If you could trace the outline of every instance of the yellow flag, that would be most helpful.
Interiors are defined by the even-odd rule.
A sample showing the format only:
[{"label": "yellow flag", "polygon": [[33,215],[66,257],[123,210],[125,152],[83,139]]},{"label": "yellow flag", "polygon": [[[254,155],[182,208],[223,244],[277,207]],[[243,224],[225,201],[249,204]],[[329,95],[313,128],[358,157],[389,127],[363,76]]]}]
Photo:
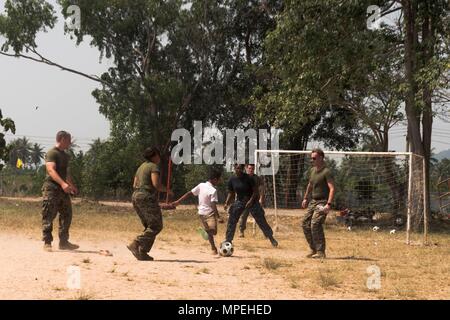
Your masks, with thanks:
[{"label": "yellow flag", "polygon": [[17,160],[16,166],[18,169],[22,169],[23,167],[23,163],[21,159],[19,157]]}]

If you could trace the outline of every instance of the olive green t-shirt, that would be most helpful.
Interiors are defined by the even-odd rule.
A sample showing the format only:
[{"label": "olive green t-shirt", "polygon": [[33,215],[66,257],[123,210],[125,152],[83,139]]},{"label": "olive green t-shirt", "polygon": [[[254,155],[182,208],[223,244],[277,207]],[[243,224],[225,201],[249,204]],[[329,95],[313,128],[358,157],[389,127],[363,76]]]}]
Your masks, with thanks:
[{"label": "olive green t-shirt", "polygon": [[332,182],[333,178],[330,170],[326,167],[324,167],[317,172],[315,167],[312,167],[309,172],[310,176],[309,182],[311,183],[312,189],[312,198],[315,200],[327,200],[329,195],[329,191],[328,182]]},{"label": "olive green t-shirt", "polygon": [[[69,156],[66,152],[55,147],[54,147],[47,152],[45,156],[45,161],[46,163],[50,162],[54,162],[56,165],[56,171],[61,178],[66,182],[69,162],[70,157]],[[55,182],[47,172],[45,180],[44,184],[45,183],[53,183],[51,184],[59,185],[56,181]]]},{"label": "olive green t-shirt", "polygon": [[143,163],[142,163],[140,167],[138,169],[135,175],[136,179],[136,184],[135,189],[142,189],[150,191],[156,191],[152,183],[151,178],[151,173],[154,172],[160,172],[158,165],[152,162],[147,161]]}]

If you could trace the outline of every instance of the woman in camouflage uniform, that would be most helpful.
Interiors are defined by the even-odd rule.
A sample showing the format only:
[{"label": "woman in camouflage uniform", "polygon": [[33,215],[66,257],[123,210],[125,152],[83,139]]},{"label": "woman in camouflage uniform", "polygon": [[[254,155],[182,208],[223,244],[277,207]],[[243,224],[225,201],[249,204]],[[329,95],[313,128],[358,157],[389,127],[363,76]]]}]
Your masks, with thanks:
[{"label": "woman in camouflage uniform", "polygon": [[159,174],[160,152],[158,148],[154,147],[149,147],[144,152],[144,157],[146,161],[139,167],[135,175],[133,186],[134,190],[132,197],[133,206],[137,213],[144,227],[144,232],[140,235],[130,244],[127,247],[138,260],[145,261],[151,261],[154,259],[147,254],[151,249],[157,236],[163,228],[161,208],[158,203],[158,192],[166,192],[166,188],[159,183]]}]

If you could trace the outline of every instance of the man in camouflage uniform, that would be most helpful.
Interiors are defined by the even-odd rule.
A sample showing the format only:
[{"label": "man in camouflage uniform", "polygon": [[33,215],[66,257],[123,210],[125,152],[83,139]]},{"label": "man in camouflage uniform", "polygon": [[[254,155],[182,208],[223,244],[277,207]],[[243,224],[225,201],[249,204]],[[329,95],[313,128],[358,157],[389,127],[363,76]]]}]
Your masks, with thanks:
[{"label": "man in camouflage uniform", "polygon": [[[167,192],[165,187],[160,184],[159,179],[159,173],[160,153],[158,148],[154,147],[149,147],[144,152],[144,157],[146,161],[139,167],[135,175],[133,186],[134,190],[132,197],[132,204],[144,227],[144,232],[140,235],[130,244],[127,247],[136,258],[141,261],[152,261],[154,258],[148,255],[155,241],[156,237],[163,229],[163,225],[161,209],[158,203],[158,192]],[[170,191],[169,194],[173,195]]]},{"label": "man in camouflage uniform", "polygon": [[[264,182],[262,178],[254,174],[255,166],[254,164],[247,164],[246,167],[246,172],[254,181],[255,185],[259,192],[259,203],[262,208],[264,204],[264,194],[265,196],[264,189]],[[239,227],[240,233],[239,237],[243,238],[245,236],[245,232],[248,218],[250,213],[249,210],[245,210],[242,214]]]},{"label": "man in camouflage uniform", "polygon": [[45,157],[46,167],[47,174],[42,188],[43,198],[42,223],[43,231],[44,250],[48,251],[52,251],[52,244],[53,238],[52,234],[53,226],[53,222],[59,211],[59,249],[64,250],[74,250],[80,247],[69,242],[69,230],[72,219],[72,211],[70,194],[76,194],[78,191],[69,173],[69,156],[65,151],[71,146],[71,135],[65,131],[61,131],[57,133],[55,147],[48,151]]},{"label": "man in camouflage uniform", "polygon": [[[333,179],[331,172],[325,165],[324,158],[324,153],[320,148],[312,150],[311,157],[313,166],[309,172],[309,181],[301,208],[308,208],[307,212],[302,221],[302,226],[305,237],[312,251],[305,257],[310,258],[320,258],[322,259],[326,257],[325,253],[326,245],[323,227],[327,214],[331,208],[331,204],[333,200],[335,191]],[[308,205],[308,197],[311,192],[312,200]]]}]

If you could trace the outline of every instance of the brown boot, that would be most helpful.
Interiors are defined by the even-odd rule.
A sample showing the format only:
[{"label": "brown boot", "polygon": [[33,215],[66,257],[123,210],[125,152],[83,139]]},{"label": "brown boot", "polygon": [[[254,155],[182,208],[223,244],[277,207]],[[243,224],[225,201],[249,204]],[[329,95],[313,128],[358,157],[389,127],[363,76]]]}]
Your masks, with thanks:
[{"label": "brown boot", "polygon": [[130,243],[127,247],[136,258],[137,259],[139,260],[140,255],[139,246],[138,242],[134,240],[134,241]]}]

